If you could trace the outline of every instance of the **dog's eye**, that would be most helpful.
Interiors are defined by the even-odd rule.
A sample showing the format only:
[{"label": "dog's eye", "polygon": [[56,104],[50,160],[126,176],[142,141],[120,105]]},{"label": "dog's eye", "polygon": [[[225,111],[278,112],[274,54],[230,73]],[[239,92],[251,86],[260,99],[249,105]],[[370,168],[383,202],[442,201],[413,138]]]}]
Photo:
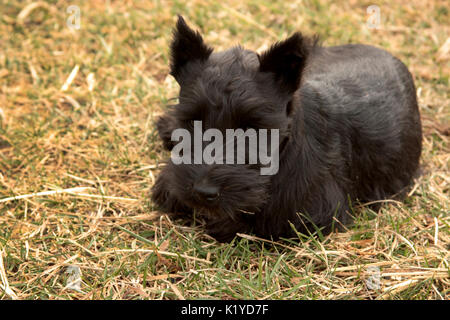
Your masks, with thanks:
[{"label": "dog's eye", "polygon": [[248,124],[242,124],[238,127],[244,131],[248,131],[247,130],[252,128],[252,126]]}]

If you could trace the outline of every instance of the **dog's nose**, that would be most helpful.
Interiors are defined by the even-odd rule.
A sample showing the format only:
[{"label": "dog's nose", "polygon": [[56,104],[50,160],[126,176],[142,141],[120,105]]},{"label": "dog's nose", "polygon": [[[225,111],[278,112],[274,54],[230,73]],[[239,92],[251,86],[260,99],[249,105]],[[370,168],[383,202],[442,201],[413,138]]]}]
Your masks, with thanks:
[{"label": "dog's nose", "polygon": [[195,183],[193,187],[194,192],[196,192],[199,196],[208,201],[213,201],[218,198],[219,194],[219,188],[215,186],[209,184],[199,183]]}]

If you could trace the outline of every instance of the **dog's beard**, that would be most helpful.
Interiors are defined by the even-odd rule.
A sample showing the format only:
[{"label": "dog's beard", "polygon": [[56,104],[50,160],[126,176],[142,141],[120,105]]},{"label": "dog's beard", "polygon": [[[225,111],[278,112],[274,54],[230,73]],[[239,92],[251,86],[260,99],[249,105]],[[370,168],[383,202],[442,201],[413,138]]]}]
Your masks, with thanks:
[{"label": "dog's beard", "polygon": [[[180,202],[196,211],[200,215],[210,218],[221,218],[228,217],[234,220],[240,215],[249,215],[256,214],[262,209],[268,198],[268,188],[270,181],[270,176],[263,176],[259,174],[259,169],[251,169],[247,166],[243,165],[214,165],[210,166],[200,165],[179,165],[169,164],[165,169],[166,172],[171,174],[171,192]],[[219,196],[213,201],[207,201],[196,195],[193,189],[193,185],[200,176],[203,179],[207,179],[210,183],[219,188]]]}]

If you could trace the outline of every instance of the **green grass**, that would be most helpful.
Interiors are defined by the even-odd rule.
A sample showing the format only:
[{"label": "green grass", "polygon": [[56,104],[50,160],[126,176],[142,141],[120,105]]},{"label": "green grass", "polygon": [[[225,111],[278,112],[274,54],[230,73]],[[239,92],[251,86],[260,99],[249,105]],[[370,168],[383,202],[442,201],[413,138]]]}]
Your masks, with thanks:
[{"label": "green grass", "polygon": [[[0,258],[0,298],[5,299],[405,299],[450,299],[449,169],[450,95],[449,89],[450,55],[444,44],[450,34],[448,5],[446,1],[380,1],[381,29],[371,30],[365,27],[367,2],[311,0],[301,1],[241,1],[219,2],[205,0],[124,2],[120,1],[74,1],[81,11],[81,30],[72,31],[67,26],[66,2],[49,0],[46,5],[27,12],[29,1],[4,1],[0,3]],[[207,42],[219,50],[240,43],[250,49],[260,51],[297,30],[310,34],[319,34],[324,45],[362,42],[385,48],[403,60],[415,76],[424,131],[422,165],[423,173],[404,202],[387,202],[378,213],[360,207],[354,224],[345,232],[324,237],[304,236],[275,242],[241,234],[230,244],[218,243],[204,233],[201,220],[177,219],[158,213],[149,199],[149,191],[159,171],[158,166],[166,157],[152,123],[177,94],[178,86],[168,74],[168,47],[177,13],[183,14],[190,24],[201,30]],[[71,265],[79,266],[82,273],[81,292],[65,288],[68,281],[67,268]],[[379,267],[382,287],[371,291],[366,284],[369,266]],[[71,194],[31,195],[40,192],[88,186]],[[80,68],[66,92],[60,89],[76,65]],[[3,199],[22,195],[31,196],[7,201]],[[89,88],[91,76],[96,80]]]}]

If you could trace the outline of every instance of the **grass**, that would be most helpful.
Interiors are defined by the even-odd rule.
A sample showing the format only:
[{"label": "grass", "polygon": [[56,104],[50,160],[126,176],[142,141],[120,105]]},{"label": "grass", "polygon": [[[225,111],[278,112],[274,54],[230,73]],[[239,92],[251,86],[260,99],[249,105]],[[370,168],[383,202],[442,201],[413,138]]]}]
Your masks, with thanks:
[{"label": "grass", "polygon": [[[366,27],[368,1],[240,1],[218,2],[206,0],[179,1],[75,1],[69,3],[80,7],[81,29],[68,29],[67,1],[49,1],[31,8],[29,1],[2,0],[0,9],[0,299],[359,299],[450,299],[449,167],[450,97],[449,9],[447,1],[379,1],[381,24],[378,30]],[[385,48],[403,60],[414,74],[424,129],[422,164],[423,173],[404,202],[388,201],[378,213],[362,207],[354,225],[345,232],[328,236],[321,241],[305,236],[275,242],[241,234],[230,244],[218,243],[202,232],[201,221],[175,220],[156,211],[149,199],[149,188],[154,183],[159,164],[167,157],[155,133],[153,121],[164,109],[169,100],[177,96],[177,85],[168,74],[168,46],[177,13],[182,13],[190,23],[200,29],[209,43],[220,50],[242,42],[248,49],[261,50],[297,30],[321,35],[324,45],[361,42]],[[70,285],[69,266],[79,267],[82,283],[77,289]],[[371,287],[369,282],[372,271],[380,277],[379,287]]]}]

